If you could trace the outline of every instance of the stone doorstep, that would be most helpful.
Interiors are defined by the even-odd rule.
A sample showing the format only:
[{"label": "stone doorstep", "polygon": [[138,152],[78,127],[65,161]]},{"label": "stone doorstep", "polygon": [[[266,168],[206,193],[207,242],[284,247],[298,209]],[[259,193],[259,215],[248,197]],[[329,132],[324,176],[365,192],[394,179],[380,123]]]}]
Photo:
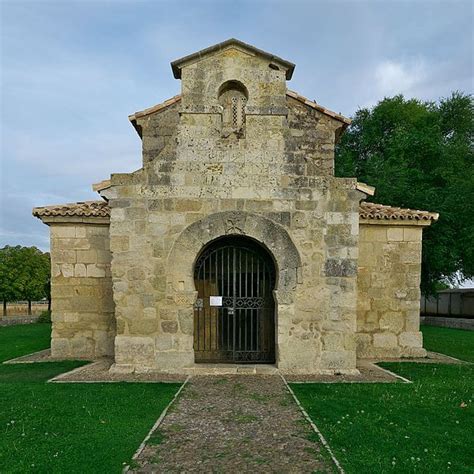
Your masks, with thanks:
[{"label": "stone doorstep", "polygon": [[177,371],[169,370],[165,371],[156,369],[149,369],[137,370],[133,365],[123,364],[113,364],[108,371],[113,374],[121,374],[160,373],[165,373],[183,375],[253,375],[257,374],[266,375],[275,375],[279,373],[278,369],[275,365],[263,364],[195,364],[194,366],[181,368]]},{"label": "stone doorstep", "polygon": [[279,373],[278,369],[275,365],[265,364],[197,364],[192,367],[183,369],[187,372],[189,371],[189,375],[234,375],[232,374],[241,375],[253,375],[257,374],[262,375],[275,375]]},{"label": "stone doorstep", "polygon": [[171,369],[165,370],[161,369],[145,368],[140,369],[131,364],[117,364],[113,363],[109,370],[110,374],[121,374],[125,375],[132,374],[148,374],[159,373],[175,375],[273,375],[281,374],[284,375],[321,375],[336,376],[340,375],[351,376],[355,376],[360,375],[360,371],[356,368],[352,369],[319,369],[309,374],[305,371],[297,370],[280,370],[276,365],[268,364],[220,364],[204,363],[194,364],[193,366],[183,367],[176,370]]}]

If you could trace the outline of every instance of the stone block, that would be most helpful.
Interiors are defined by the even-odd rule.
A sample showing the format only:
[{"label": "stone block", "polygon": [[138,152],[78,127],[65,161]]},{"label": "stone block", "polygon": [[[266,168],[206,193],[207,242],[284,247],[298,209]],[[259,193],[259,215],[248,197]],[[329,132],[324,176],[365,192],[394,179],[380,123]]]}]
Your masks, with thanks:
[{"label": "stone block", "polygon": [[178,328],[178,322],[176,321],[161,321],[161,328],[164,333],[169,333],[174,334],[177,332]]},{"label": "stone block", "polygon": [[373,344],[375,348],[392,348],[398,346],[398,340],[397,335],[391,333],[374,333],[373,336]]},{"label": "stone block", "polygon": [[393,227],[388,227],[387,230],[387,240],[390,241],[403,241],[404,239],[404,229],[400,227],[395,226]]},{"label": "stone block", "polygon": [[77,335],[70,340],[71,354],[72,357],[80,359],[93,359],[95,356],[95,344],[93,339],[89,337],[85,337],[80,335],[81,334]]},{"label": "stone block", "polygon": [[162,351],[168,351],[173,349],[174,345],[174,340],[172,335],[170,334],[159,334],[161,335],[155,337],[155,344],[156,350],[157,352]]},{"label": "stone block", "polygon": [[184,199],[178,199],[176,202],[175,206],[175,210],[178,212],[197,212],[201,210],[203,204],[202,201],[198,200]]},{"label": "stone block", "polygon": [[404,327],[404,321],[403,314],[398,312],[390,311],[382,314],[380,321],[380,329],[384,331],[388,331],[397,334],[401,332]]},{"label": "stone block", "polygon": [[144,271],[143,268],[139,267],[133,267],[135,268],[130,268],[127,272],[127,277],[129,281],[138,280],[144,280],[146,276]]},{"label": "stone block", "polygon": [[404,236],[404,241],[421,242],[422,234],[422,228],[418,227],[405,227],[403,228]]},{"label": "stone block", "polygon": [[64,278],[67,278],[74,277],[74,264],[67,263],[65,264],[61,264],[60,269],[61,267],[61,273]]},{"label": "stone block", "polygon": [[55,224],[51,225],[51,237],[64,238],[75,238],[76,236],[76,225],[74,224],[66,225],[68,224]]},{"label": "stone block", "polygon": [[340,370],[355,369],[356,367],[356,355],[355,351],[347,351],[341,350],[339,351],[323,351],[321,354],[320,368],[323,370],[329,369],[336,372]]},{"label": "stone block", "polygon": [[86,269],[86,265],[82,263],[77,263],[79,264],[75,264],[74,269],[74,276],[77,277],[86,277],[87,275]]},{"label": "stone block", "polygon": [[178,310],[178,316],[179,326],[180,330],[183,334],[192,335],[194,331],[194,313],[192,307],[188,310]]},{"label": "stone block", "polygon": [[97,255],[96,250],[92,249],[90,250],[77,250],[76,252],[77,258],[77,262],[80,263],[88,264],[93,263],[97,263]]},{"label": "stone block", "polygon": [[70,340],[67,338],[53,337],[51,343],[51,354],[53,358],[63,359],[67,359],[71,357]]},{"label": "stone block", "polygon": [[76,261],[76,251],[74,250],[59,250],[59,249],[54,251],[54,260],[57,264],[64,263],[75,263]]},{"label": "stone block", "polygon": [[351,277],[357,275],[357,263],[355,260],[347,259],[328,259],[325,263],[325,275],[329,277]]},{"label": "stone block", "polygon": [[421,348],[423,344],[423,337],[421,332],[402,332],[399,336],[399,342],[400,346],[404,347],[408,347]]},{"label": "stone block", "polygon": [[118,364],[132,364],[137,365],[142,364],[152,366],[153,364],[155,349],[155,343],[153,338],[144,336],[132,337],[134,336],[126,336],[122,335],[115,338],[115,362]]},{"label": "stone block", "polygon": [[129,322],[129,331],[130,335],[137,336],[150,336],[154,334],[158,331],[158,321],[155,319],[134,319]]},{"label": "stone block", "polygon": [[110,241],[110,248],[112,252],[123,252],[129,250],[129,236],[127,235],[112,235]]},{"label": "stone block", "polygon": [[106,272],[105,267],[101,266],[98,265],[100,264],[87,264],[86,267],[86,271],[87,277],[94,278],[103,278],[106,276]]}]

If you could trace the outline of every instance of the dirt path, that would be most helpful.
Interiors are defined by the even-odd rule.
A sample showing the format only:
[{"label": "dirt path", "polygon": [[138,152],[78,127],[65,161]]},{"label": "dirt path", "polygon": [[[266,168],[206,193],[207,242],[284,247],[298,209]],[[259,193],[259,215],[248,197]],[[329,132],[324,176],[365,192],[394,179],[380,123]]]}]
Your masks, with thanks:
[{"label": "dirt path", "polygon": [[334,465],[294,402],[279,376],[242,376],[197,376],[192,378],[139,457],[133,472],[213,472],[217,473],[278,472],[308,473],[313,472],[336,472]]}]

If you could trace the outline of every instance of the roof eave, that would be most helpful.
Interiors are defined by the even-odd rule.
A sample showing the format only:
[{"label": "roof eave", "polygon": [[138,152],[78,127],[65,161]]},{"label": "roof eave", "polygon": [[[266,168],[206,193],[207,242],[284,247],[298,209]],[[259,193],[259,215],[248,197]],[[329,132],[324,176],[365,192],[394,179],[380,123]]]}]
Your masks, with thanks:
[{"label": "roof eave", "polygon": [[359,192],[360,191],[369,196],[374,196],[376,188],[365,183],[361,182],[357,182],[356,184],[356,188]]},{"label": "roof eave", "polygon": [[320,105],[314,101],[312,101],[296,92],[289,89],[287,89],[286,94],[287,96],[292,98],[326,115],[331,117],[336,120],[342,122],[344,127],[345,128],[351,124],[352,120],[342,115],[332,111]]}]

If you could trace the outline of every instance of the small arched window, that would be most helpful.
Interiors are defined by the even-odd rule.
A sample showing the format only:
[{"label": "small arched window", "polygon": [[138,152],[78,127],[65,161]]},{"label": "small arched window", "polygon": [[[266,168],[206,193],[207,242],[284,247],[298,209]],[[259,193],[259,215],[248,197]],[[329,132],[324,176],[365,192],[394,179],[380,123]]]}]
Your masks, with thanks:
[{"label": "small arched window", "polygon": [[245,109],[248,98],[248,94],[246,88],[240,83],[236,81],[228,81],[221,86],[219,93],[219,104],[223,107],[222,118],[222,132],[223,136],[229,136],[233,133],[239,137],[244,136],[245,128]]}]

